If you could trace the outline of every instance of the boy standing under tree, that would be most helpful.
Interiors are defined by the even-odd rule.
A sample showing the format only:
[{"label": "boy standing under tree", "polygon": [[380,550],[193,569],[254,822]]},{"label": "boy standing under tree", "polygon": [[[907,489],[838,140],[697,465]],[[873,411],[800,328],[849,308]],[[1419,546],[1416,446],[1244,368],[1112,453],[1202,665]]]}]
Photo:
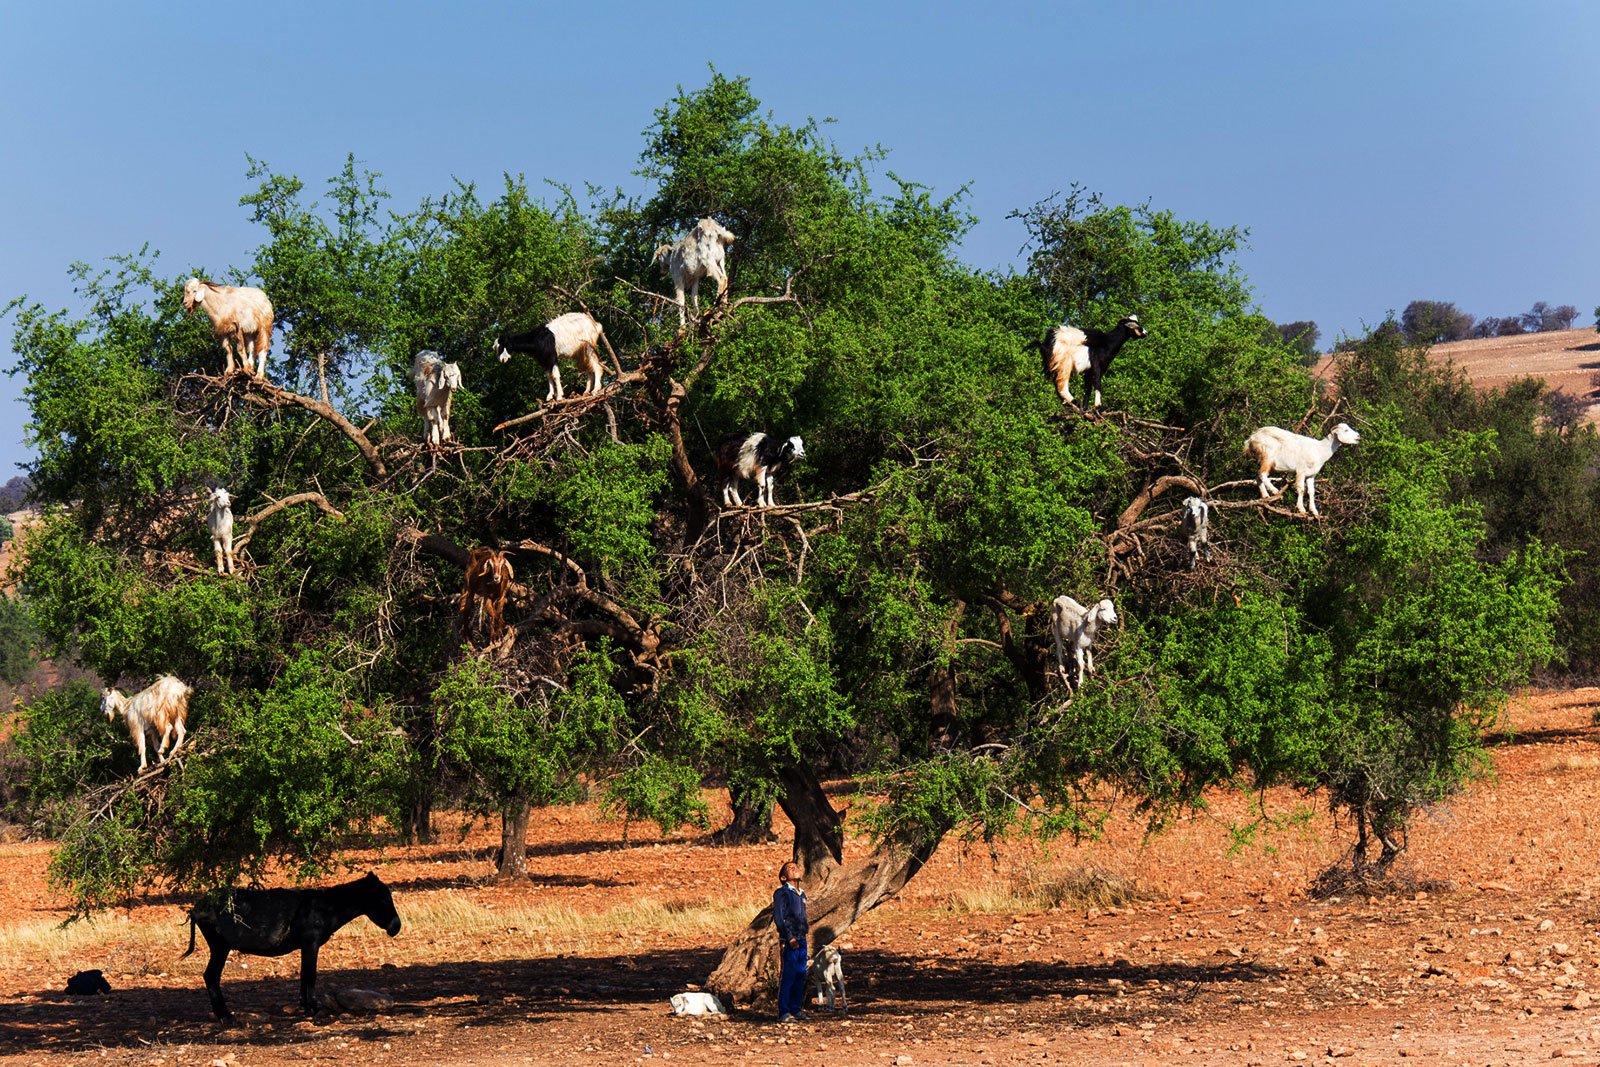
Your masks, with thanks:
[{"label": "boy standing under tree", "polygon": [[780,870],[780,884],[773,897],[773,917],[779,935],[781,967],[778,997],[779,1022],[805,1021],[806,1017],[802,1010],[808,954],[807,949],[808,925],[804,893],[798,884],[803,873],[799,864],[791,861],[784,864]]}]

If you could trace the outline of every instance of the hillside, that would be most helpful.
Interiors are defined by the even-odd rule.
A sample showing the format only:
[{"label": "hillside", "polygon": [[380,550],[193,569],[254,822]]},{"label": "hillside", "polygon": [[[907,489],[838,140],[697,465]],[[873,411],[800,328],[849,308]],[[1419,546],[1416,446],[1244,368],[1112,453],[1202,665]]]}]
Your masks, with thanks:
[{"label": "hillside", "polygon": [[[1600,367],[1600,334],[1592,327],[1568,330],[1471,340],[1435,345],[1429,355],[1440,363],[1451,362],[1466,372],[1473,382],[1483,388],[1501,387],[1515,379],[1528,376],[1543,378],[1551,388],[1582,398],[1589,403],[1589,419],[1600,420],[1600,389],[1592,379]],[[1326,357],[1317,364],[1316,373],[1325,377],[1331,364],[1331,357]]]}]

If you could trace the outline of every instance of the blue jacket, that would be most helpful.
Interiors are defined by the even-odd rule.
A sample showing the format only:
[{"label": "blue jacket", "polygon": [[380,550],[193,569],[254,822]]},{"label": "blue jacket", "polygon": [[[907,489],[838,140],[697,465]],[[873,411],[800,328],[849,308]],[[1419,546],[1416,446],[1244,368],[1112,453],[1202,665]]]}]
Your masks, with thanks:
[{"label": "blue jacket", "polygon": [[773,895],[773,916],[782,944],[786,949],[789,939],[797,939],[804,945],[809,929],[806,910],[806,903],[803,893],[786,885],[780,885]]}]

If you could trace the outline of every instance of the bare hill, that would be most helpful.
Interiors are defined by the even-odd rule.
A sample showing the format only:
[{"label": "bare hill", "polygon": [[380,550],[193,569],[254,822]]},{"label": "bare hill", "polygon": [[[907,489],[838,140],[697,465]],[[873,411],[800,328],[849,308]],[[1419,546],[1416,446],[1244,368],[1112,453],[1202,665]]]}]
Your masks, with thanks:
[{"label": "bare hill", "polygon": [[[1503,387],[1513,380],[1529,376],[1544,379],[1549,387],[1585,400],[1589,404],[1588,417],[1600,422],[1600,388],[1593,380],[1600,367],[1600,336],[1592,326],[1586,328],[1471,340],[1435,345],[1430,352],[1430,358],[1439,363],[1450,362],[1464,371],[1473,383],[1483,388]],[[1332,357],[1325,357],[1316,367],[1317,376],[1327,376]]]}]

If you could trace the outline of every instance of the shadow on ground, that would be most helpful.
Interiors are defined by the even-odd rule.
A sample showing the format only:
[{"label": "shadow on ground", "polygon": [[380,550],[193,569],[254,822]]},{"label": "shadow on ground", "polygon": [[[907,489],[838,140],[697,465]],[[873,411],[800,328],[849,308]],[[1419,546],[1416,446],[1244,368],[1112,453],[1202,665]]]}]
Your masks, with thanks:
[{"label": "shadow on ground", "polygon": [[[28,1003],[0,997],[0,1055],[142,1048],[155,1044],[213,1043],[246,1047],[288,1047],[337,1035],[379,1041],[411,1036],[424,1021],[432,1034],[450,1028],[509,1026],[652,1005],[665,1015],[669,996],[702,979],[715,966],[719,953],[713,949],[683,949],[640,954],[410,965],[323,972],[318,993],[349,987],[378,989],[396,998],[396,1008],[380,1016],[325,1014],[310,1021],[293,1009],[298,983],[289,977],[245,978],[230,964],[222,988],[240,1024],[224,1030],[213,1021],[198,975],[190,988],[125,987],[100,997],[76,998],[54,991],[38,991]],[[1069,1002],[1075,995],[1115,998],[1115,1019],[1135,1021],[1229,986],[1282,978],[1281,970],[1240,960],[1214,964],[1135,964],[1065,965],[1034,961],[1006,964],[909,957],[891,953],[853,952],[849,967],[851,1018],[862,1021],[940,1005],[1013,1004],[1056,994]],[[767,1022],[766,1004],[735,1013],[735,1021]]]}]

